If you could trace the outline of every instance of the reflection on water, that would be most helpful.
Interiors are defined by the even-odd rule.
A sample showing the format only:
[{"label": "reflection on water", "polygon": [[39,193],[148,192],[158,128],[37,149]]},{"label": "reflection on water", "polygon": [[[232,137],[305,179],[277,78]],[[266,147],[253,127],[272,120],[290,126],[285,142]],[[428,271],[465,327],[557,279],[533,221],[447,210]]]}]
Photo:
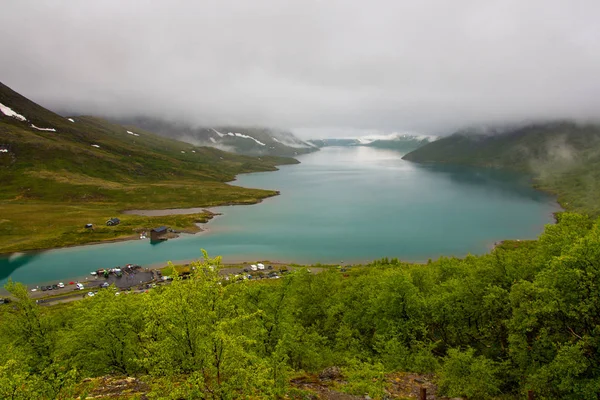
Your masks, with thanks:
[{"label": "reflection on water", "polygon": [[558,209],[552,198],[528,186],[528,178],[500,171],[444,166],[421,166],[403,160],[398,152],[362,147],[330,148],[300,157],[302,164],[282,166],[280,171],[241,175],[235,185],[279,190],[281,195],[267,199],[257,205],[220,207],[212,210],[223,213],[207,225],[208,231],[197,235],[186,235],[154,245],[142,240],[54,250],[8,259],[0,259],[0,285],[8,278],[27,283],[39,283],[85,275],[96,269],[127,264],[154,265],[163,262],[195,259],[201,256],[200,249],[204,248],[212,255],[223,255],[226,262],[265,260],[306,263],[362,262],[384,257],[396,257],[410,261],[419,261],[443,255],[463,256],[469,252],[479,254],[488,251],[490,243],[507,238],[527,239],[537,237],[546,223],[553,222],[552,213]]},{"label": "reflection on water", "polygon": [[462,166],[457,166],[423,165],[415,164],[415,168],[420,168],[436,174],[441,174],[447,179],[451,180],[460,185],[470,185],[478,187],[484,187],[489,191],[501,195],[505,194],[509,196],[521,196],[534,201],[548,201],[548,194],[530,188],[532,177],[522,174],[489,168],[486,169]]},{"label": "reflection on water", "polygon": [[33,252],[29,253],[14,253],[7,257],[0,258],[0,282],[4,282],[19,268],[31,262],[39,256],[40,252]]}]

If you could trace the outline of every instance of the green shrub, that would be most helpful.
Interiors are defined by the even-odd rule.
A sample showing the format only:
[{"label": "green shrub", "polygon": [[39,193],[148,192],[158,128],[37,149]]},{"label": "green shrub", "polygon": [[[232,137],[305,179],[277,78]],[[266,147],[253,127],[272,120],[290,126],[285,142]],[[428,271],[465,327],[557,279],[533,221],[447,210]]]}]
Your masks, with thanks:
[{"label": "green shrub", "polygon": [[444,394],[453,397],[457,397],[461,396],[470,399],[488,399],[500,392],[499,387],[501,383],[497,376],[499,371],[498,365],[494,362],[481,356],[475,356],[474,349],[470,348],[464,351],[456,349],[450,349],[441,369],[440,376],[440,391]]}]

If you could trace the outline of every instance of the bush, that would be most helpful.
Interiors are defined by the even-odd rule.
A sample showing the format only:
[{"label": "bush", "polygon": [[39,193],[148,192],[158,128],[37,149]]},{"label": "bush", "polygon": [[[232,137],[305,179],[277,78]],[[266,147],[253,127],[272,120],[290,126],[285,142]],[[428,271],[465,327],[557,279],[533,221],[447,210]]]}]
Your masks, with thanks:
[{"label": "bush", "polygon": [[382,364],[378,363],[372,364],[355,360],[350,361],[348,365],[342,368],[342,372],[347,382],[341,389],[343,392],[355,395],[368,395],[373,398],[377,399],[382,398],[385,394],[385,390],[384,369]]},{"label": "bush", "polygon": [[469,399],[487,399],[501,392],[499,388],[501,382],[498,378],[499,366],[494,362],[481,356],[475,356],[472,347],[464,351],[456,349],[450,349],[441,369],[440,376],[440,392],[451,397],[465,397]]}]

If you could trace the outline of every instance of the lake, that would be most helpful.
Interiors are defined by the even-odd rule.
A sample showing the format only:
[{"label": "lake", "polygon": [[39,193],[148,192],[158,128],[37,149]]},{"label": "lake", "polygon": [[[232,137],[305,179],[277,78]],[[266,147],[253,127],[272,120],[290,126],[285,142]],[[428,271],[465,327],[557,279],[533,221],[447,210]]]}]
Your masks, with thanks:
[{"label": "lake", "polygon": [[14,255],[0,259],[0,285],[4,284],[8,278],[28,284],[55,282],[86,276],[90,271],[132,263],[149,266],[172,261],[190,260],[200,257],[202,247],[212,256],[223,255],[226,262],[267,260],[302,263],[349,263],[365,262],[384,257],[396,257],[409,261],[422,261],[442,255],[461,256],[488,252],[496,241],[507,239],[533,239],[541,233],[545,224],[553,222],[552,212],[560,210],[553,198],[528,186],[527,178],[499,171],[443,166],[423,166],[404,161],[398,152],[366,147],[329,147],[317,152],[299,157],[301,164],[281,167],[280,171],[240,175],[235,185],[280,190],[281,194],[255,205],[220,207],[213,210],[223,214],[206,225],[207,231],[196,235],[186,235],[154,245],[142,240],[84,246]]}]

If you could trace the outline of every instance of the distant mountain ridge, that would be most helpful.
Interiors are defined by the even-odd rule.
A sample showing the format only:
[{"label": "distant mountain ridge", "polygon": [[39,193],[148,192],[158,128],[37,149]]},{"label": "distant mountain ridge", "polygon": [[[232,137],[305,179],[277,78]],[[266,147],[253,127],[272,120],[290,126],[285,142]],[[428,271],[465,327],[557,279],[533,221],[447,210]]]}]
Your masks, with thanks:
[{"label": "distant mountain ridge", "polygon": [[600,216],[600,126],[592,124],[579,124],[567,121],[540,123],[518,126],[481,127],[462,130],[421,147],[407,154],[403,158],[410,161],[421,163],[449,164],[508,169],[531,174],[535,179],[536,186],[557,194],[561,203],[567,208]]},{"label": "distant mountain ridge", "polygon": [[309,142],[318,147],[341,146],[364,146],[396,150],[405,152],[409,152],[434,141],[437,140],[437,136],[417,135],[393,133],[389,134],[381,134],[367,135],[355,138],[343,138],[321,139],[309,140]]},{"label": "distant mountain ridge", "polygon": [[298,138],[289,131],[260,127],[218,126],[194,127],[188,124],[172,122],[160,119],[145,117],[135,117],[137,118],[122,119],[117,122],[127,126],[136,127],[156,133],[160,135],[192,144],[198,146],[205,146],[218,148],[222,150],[234,152],[240,154],[258,156],[266,155],[281,156],[294,156],[318,150],[315,146]]}]

